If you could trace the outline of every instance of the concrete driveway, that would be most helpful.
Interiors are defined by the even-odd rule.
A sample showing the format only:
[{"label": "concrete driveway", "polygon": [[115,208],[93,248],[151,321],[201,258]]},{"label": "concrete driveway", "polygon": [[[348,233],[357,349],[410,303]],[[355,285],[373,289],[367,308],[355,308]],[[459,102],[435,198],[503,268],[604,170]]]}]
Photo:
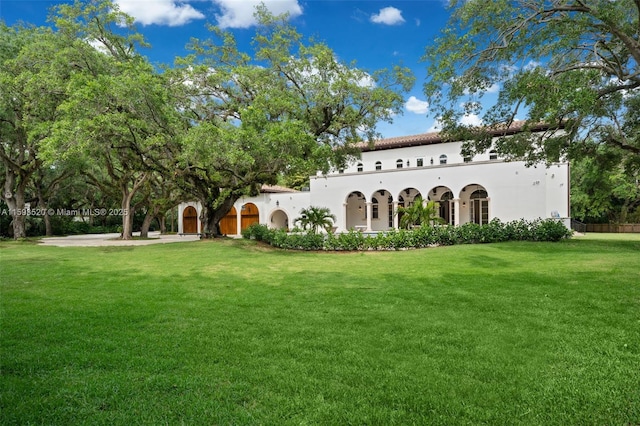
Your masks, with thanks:
[{"label": "concrete driveway", "polygon": [[[40,239],[40,244],[49,246],[68,247],[85,247],[108,246],[123,246],[146,245],[152,244],[197,241],[200,239],[198,235],[187,235],[181,236],[176,234],[166,235],[161,235],[160,232],[149,232],[149,239],[139,240],[119,240],[120,233],[95,234],[77,235],[62,237],[49,237]],[[134,236],[140,236],[138,231]]]}]

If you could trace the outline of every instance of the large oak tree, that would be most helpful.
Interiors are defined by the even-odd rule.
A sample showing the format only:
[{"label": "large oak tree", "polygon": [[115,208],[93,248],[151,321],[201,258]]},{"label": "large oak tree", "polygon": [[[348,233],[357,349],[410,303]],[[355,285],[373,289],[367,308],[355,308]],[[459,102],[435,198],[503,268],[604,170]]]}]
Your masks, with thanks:
[{"label": "large oak tree", "polygon": [[285,17],[273,17],[263,7],[256,10],[259,23],[250,53],[240,51],[232,34],[212,27],[213,40],[194,40],[191,44],[192,54],[180,60],[173,71],[174,93],[181,93],[180,107],[192,125],[183,139],[182,154],[179,173],[191,192],[204,206],[203,219],[205,233],[215,235],[219,233],[218,224],[239,197],[257,192],[263,184],[275,184],[280,175],[328,169],[331,164],[340,164],[356,153],[354,145],[361,140],[373,140],[376,136],[376,124],[381,120],[390,121],[403,107],[403,94],[414,82],[409,70],[398,67],[369,74],[353,65],[341,62],[330,48],[322,43],[304,40]]},{"label": "large oak tree", "polygon": [[[432,108],[444,124],[443,128],[456,138],[463,137],[472,140],[464,146],[467,153],[485,151],[491,144],[490,130],[503,127],[518,118],[526,120],[525,131],[543,123],[550,126],[550,131],[542,133],[525,132],[510,138],[501,138],[497,143],[496,149],[507,158],[525,159],[530,163],[557,161],[561,158],[579,158],[592,152],[599,143],[624,152],[627,170],[637,170],[640,163],[640,123],[634,110],[640,99],[640,0],[498,0],[494,1],[466,0],[452,2],[452,13],[449,23],[435,43],[426,50],[429,74],[425,86]],[[484,129],[459,125],[463,114],[478,114],[486,125]],[[486,110],[481,107],[482,96],[498,87],[499,93],[496,104]]]},{"label": "large oak tree", "polygon": [[58,6],[53,19],[62,38],[66,41],[69,61],[75,69],[66,87],[67,97],[58,107],[58,115],[52,136],[48,138],[49,156],[74,154],[85,157],[88,167],[83,171],[89,181],[106,193],[115,191],[121,199],[122,237],[127,240],[132,237],[133,214],[132,201],[154,172],[168,172],[174,156],[172,148],[181,128],[177,110],[168,94],[169,85],[163,74],[158,73],[136,49],[146,44],[132,25],[133,19],[119,11],[110,1],[98,1]]}]

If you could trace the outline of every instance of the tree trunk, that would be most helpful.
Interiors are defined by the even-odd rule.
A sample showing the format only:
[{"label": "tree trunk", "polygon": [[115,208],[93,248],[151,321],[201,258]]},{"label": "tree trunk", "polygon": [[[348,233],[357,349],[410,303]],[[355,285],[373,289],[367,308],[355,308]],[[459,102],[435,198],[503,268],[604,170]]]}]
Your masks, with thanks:
[{"label": "tree trunk", "polygon": [[128,179],[124,179],[121,184],[122,200],[121,204],[122,212],[122,233],[121,238],[125,240],[132,239],[134,210],[132,208],[131,203],[134,196],[149,176],[144,172],[142,175],[135,179],[133,186],[129,191],[128,185],[129,181]]},{"label": "tree trunk", "polygon": [[203,224],[203,233],[205,238],[214,238],[221,237],[219,222],[226,216],[233,206],[238,197],[228,197],[216,209],[211,205],[203,204],[204,208],[203,208],[201,220]]},{"label": "tree trunk", "polygon": [[43,219],[45,226],[45,236],[49,237],[53,235],[51,222],[49,214],[47,213],[48,209],[44,208],[44,212]]},{"label": "tree trunk", "polygon": [[45,225],[45,236],[49,237],[53,235],[50,217],[48,213],[48,209],[41,191],[38,187],[38,207],[43,213],[43,221]]},{"label": "tree trunk", "polygon": [[133,216],[133,212],[131,208],[131,201],[133,197],[134,193],[130,192],[128,193],[123,193],[122,204],[121,202],[122,212],[122,232],[121,237],[123,240],[127,240],[132,239]]},{"label": "tree trunk", "polygon": [[18,239],[25,238],[26,234],[25,217],[26,217],[25,202],[25,183],[21,182],[16,187],[16,175],[7,166],[4,192],[3,197],[6,203],[12,218],[13,238]]},{"label": "tree trunk", "polygon": [[166,234],[166,219],[165,214],[161,213],[157,215],[160,230],[161,234]]},{"label": "tree trunk", "polygon": [[140,234],[141,238],[148,238],[148,234],[150,226],[154,218],[157,216],[159,208],[158,206],[154,206],[151,208],[147,209],[147,211],[141,227],[141,232]]}]

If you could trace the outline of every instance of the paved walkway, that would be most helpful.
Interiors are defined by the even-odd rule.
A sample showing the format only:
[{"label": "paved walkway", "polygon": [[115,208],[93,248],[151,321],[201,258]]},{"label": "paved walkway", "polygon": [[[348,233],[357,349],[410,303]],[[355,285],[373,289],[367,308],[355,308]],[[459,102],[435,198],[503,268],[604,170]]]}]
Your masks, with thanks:
[{"label": "paved walkway", "polygon": [[[199,240],[199,235],[187,235],[181,236],[176,234],[166,235],[161,235],[160,232],[149,232],[149,239],[139,240],[119,240],[120,233],[96,234],[77,235],[62,237],[52,237],[42,238],[39,242],[43,245],[63,247],[84,247],[107,246],[124,246],[143,245],[178,242],[195,241]],[[138,231],[134,236],[140,236]]]}]

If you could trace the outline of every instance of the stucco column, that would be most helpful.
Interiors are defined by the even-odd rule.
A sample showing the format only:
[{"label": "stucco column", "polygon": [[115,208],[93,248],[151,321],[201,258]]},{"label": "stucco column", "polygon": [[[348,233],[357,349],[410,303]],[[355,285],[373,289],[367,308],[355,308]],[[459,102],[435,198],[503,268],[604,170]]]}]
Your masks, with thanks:
[{"label": "stucco column", "polygon": [[394,229],[398,229],[399,227],[399,220],[397,212],[398,208],[398,203],[399,202],[395,201],[393,203],[393,227]]},{"label": "stucco column", "polygon": [[454,200],[453,198],[454,208],[454,226],[456,226],[460,225],[460,200],[459,198],[455,198]]},{"label": "stucco column", "polygon": [[372,229],[372,202],[366,202],[366,221],[367,231],[371,231]]},{"label": "stucco column", "polygon": [[236,208],[236,214],[237,230],[236,234],[239,235],[241,234],[241,228],[242,206],[239,207],[241,208]]},{"label": "stucco column", "polygon": [[343,205],[343,220],[342,229],[346,231],[347,229],[348,231],[347,225],[348,217],[347,213],[348,211],[347,209],[348,205],[349,204],[345,203]]}]

